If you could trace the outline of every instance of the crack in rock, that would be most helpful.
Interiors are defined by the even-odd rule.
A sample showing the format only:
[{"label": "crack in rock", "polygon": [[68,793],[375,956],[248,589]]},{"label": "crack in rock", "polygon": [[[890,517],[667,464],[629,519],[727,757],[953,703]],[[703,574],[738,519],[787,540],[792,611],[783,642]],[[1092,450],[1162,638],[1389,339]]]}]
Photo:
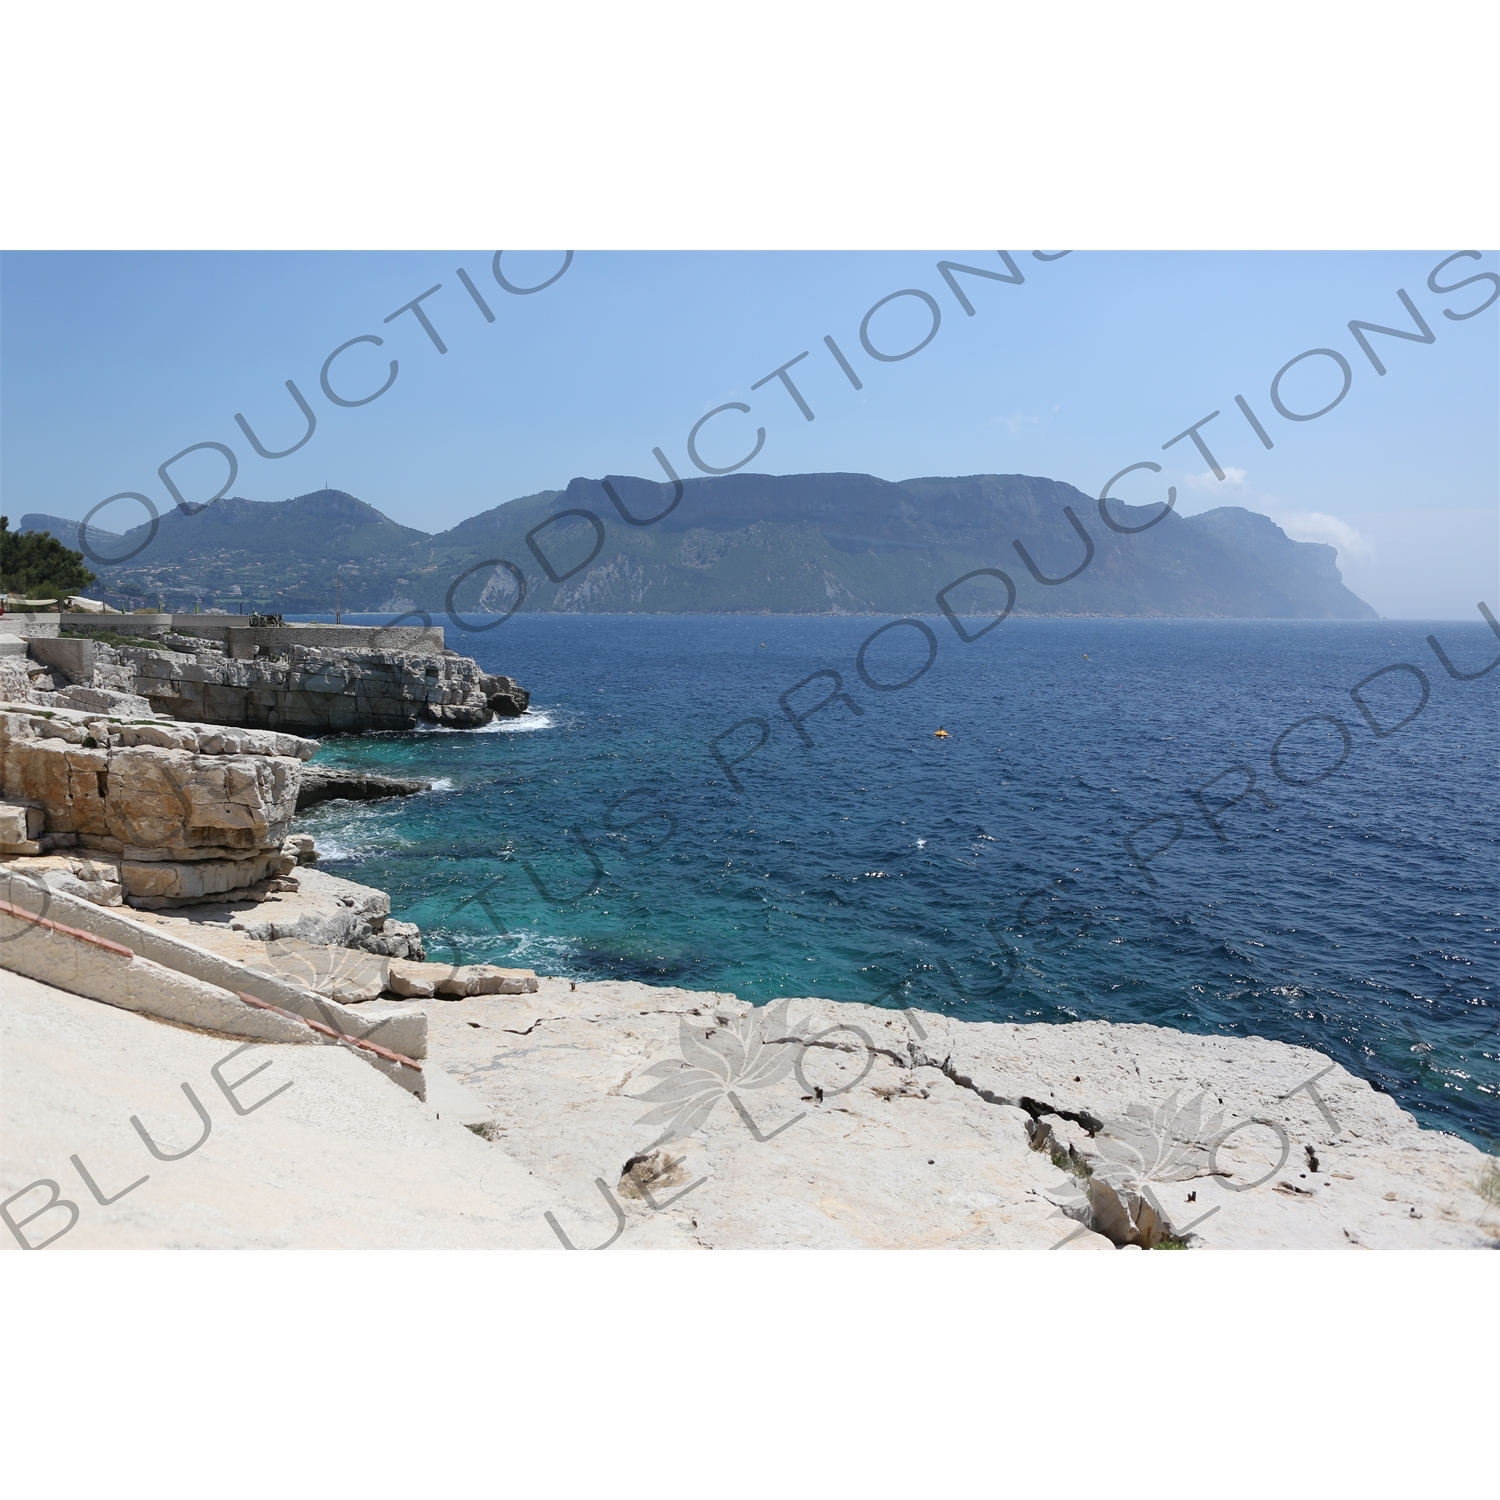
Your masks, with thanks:
[{"label": "crack in rock", "polygon": [[877,1046],[835,1042],[818,1039],[809,1040],[793,1035],[766,1039],[766,1045],[789,1043],[808,1048],[818,1048],[852,1053],[862,1050],[874,1055],[887,1057],[899,1067],[907,1068],[907,1059],[893,1050]]},{"label": "crack in rock", "polygon": [[989,1104],[1020,1108],[1035,1120],[1049,1114],[1080,1125],[1091,1139],[1104,1129],[1104,1121],[1086,1111],[1072,1111],[1041,1102],[1027,1095],[1012,1098],[997,1094],[976,1084],[970,1076],[960,1073],[953,1064],[950,1054],[941,1061],[925,1053],[914,1043],[910,1043],[911,1067],[934,1067],[958,1086],[972,1091]]}]

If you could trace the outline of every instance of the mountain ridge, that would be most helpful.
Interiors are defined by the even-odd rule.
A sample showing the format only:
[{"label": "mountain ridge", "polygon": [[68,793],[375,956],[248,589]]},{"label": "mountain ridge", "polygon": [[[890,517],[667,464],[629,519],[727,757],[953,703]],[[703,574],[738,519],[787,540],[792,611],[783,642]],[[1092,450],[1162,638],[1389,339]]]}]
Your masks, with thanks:
[{"label": "mountain ridge", "polygon": [[[148,524],[94,548],[103,555],[142,550],[116,566],[94,562],[105,598],[123,606],[166,598],[170,607],[269,607],[288,614],[327,612],[338,598],[348,612],[444,612],[495,613],[514,606],[518,591],[514,568],[525,577],[524,609],[560,612],[934,614],[938,591],[977,569],[1002,571],[1013,581],[1017,614],[1269,618],[1379,618],[1342,583],[1333,546],[1293,541],[1266,516],[1227,506],[1186,518],[1174,512],[1130,536],[1102,522],[1097,501],[1065,482],[1027,475],[978,475],[889,481],[865,474],[767,475],[742,473],[666,484],[631,476],[574,479],[564,488],[512,499],[434,534],[401,525],[347,492],[327,489],[275,503],[228,497],[195,514],[165,511],[151,542]],[[946,601],[958,613],[992,613],[1006,585],[988,571]],[[1118,527],[1145,527],[1161,510],[1109,502]]]}]

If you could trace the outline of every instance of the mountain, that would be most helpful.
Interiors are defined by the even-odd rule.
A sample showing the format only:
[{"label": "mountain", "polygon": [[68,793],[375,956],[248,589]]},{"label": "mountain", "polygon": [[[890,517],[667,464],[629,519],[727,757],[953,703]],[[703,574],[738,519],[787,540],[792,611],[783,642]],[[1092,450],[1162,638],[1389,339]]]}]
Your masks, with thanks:
[{"label": "mountain", "polygon": [[[1001,569],[1015,582],[1018,614],[1373,619],[1376,613],[1342,584],[1334,547],[1290,540],[1270,519],[1232,506],[1185,518],[1173,512],[1148,530],[1124,536],[1100,522],[1097,501],[1062,481],[1014,474],[888,481],[862,474],[737,475],[685,481],[677,505],[673,487],[637,478],[575,479],[567,487],[506,502],[435,536],[402,526],[346,493],[328,489],[277,504],[225,498],[192,517],[167,511],[154,541],[119,567],[100,566],[96,591],[125,606],[166,596],[170,607],[271,608],[290,615],[331,610],[336,572],[347,612],[443,612],[452,580],[467,572],[453,599],[459,611],[505,610],[515,599],[514,575],[494,564],[505,558],[526,576],[526,610],[577,612],[935,613],[937,590],[976,568]],[[988,612],[1004,586],[989,579],[954,593],[952,608]],[[1111,514],[1120,525],[1142,525],[1159,511],[1111,502]],[[145,543],[150,529],[141,526],[107,549],[119,553]],[[1092,547],[1091,561],[1070,581],[1047,586],[1033,575],[1060,578],[1078,568]],[[1076,533],[1064,509],[1071,508],[1088,540]]]},{"label": "mountain", "polygon": [[[370,607],[365,601],[388,598],[405,557],[427,534],[395,523],[373,507],[339,490],[324,490],[279,502],[257,502],[227,496],[190,516],[175,506],[162,511],[154,540],[148,522],[116,538],[93,544],[100,557],[127,556],[127,560],[116,566],[91,562],[100,579],[94,591],[124,609],[165,600],[169,609],[190,610],[198,604],[242,613],[254,608],[289,613],[313,613],[334,608],[336,575],[345,609]],[[73,542],[76,547],[77,522],[71,522]]]},{"label": "mountain", "polygon": [[[79,549],[79,521],[42,513],[27,513],[21,517],[15,531],[20,532],[47,532],[60,542],[74,550]],[[89,524],[86,529],[85,541],[105,556],[112,547],[119,552],[120,535]]]},{"label": "mountain", "polygon": [[[858,474],[771,476],[747,474],[685,482],[682,501],[655,526],[627,525],[600,480],[575,479],[566,490],[509,502],[430,539],[426,559],[410,563],[404,594],[425,609],[440,610],[450,580],[486,559],[508,558],[527,575],[526,609],[594,612],[934,613],[936,591],[975,568],[999,568],[1016,583],[1018,613],[1281,618],[1375,618],[1375,612],[1343,586],[1332,546],[1293,542],[1269,518],[1231,507],[1184,519],[1174,513],[1146,532],[1123,536],[1100,523],[1096,501],[1063,482],[1025,476],[914,479],[896,483]],[[650,518],[672,502],[672,486],[613,476],[609,481],[622,505],[637,518]],[[459,609],[505,608],[515,595],[510,581],[491,568],[474,574],[455,596]],[[597,532],[586,518],[559,520],[534,537],[562,582],[551,582],[525,540],[529,531],[566,509],[592,511],[606,525],[605,545],[592,565],[567,578],[594,546]],[[1070,506],[1094,546],[1090,566],[1066,584],[1038,584],[1013,544],[1019,539],[1043,576],[1062,577],[1085,560],[1085,548],[1063,509]],[[1148,522],[1160,509],[1111,505],[1111,514],[1124,526]],[[956,611],[991,609],[975,591],[951,601]]]}]

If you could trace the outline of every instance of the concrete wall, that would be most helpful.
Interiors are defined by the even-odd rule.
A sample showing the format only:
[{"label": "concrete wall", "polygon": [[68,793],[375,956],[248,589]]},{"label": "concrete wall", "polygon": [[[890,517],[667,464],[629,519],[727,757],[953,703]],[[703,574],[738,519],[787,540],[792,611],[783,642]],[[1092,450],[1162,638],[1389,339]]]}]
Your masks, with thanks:
[{"label": "concrete wall", "polygon": [[55,613],[24,613],[7,611],[0,619],[0,633],[10,634],[23,639],[54,638],[58,636],[60,616]]},{"label": "concrete wall", "polygon": [[[70,631],[107,631],[128,636],[153,637],[169,631],[192,635],[224,645],[229,656],[236,659],[254,659],[258,646],[275,653],[291,645],[440,654],[445,647],[443,627],[414,625],[370,626],[294,623],[278,627],[250,627],[250,617],[207,614],[116,614],[6,615],[0,623],[0,630],[22,636],[57,635],[60,627]],[[44,622],[31,628],[22,623],[32,620]]]},{"label": "concrete wall", "polygon": [[[240,660],[254,658],[258,646],[273,653],[293,645],[362,650],[379,650],[440,655],[444,648],[444,632],[441,626],[406,625],[379,627],[339,625],[292,624],[280,627],[230,627],[213,637],[225,641],[230,656]],[[187,627],[199,634],[209,634],[213,627],[207,630],[196,623]]]},{"label": "concrete wall", "polygon": [[105,631],[128,637],[148,637],[158,635],[172,627],[173,616],[159,613],[125,614],[65,613],[59,617],[62,629],[70,631]]},{"label": "concrete wall", "polygon": [[33,637],[28,640],[28,653],[32,659],[63,674],[71,683],[89,686],[93,681],[95,640],[80,638]]}]

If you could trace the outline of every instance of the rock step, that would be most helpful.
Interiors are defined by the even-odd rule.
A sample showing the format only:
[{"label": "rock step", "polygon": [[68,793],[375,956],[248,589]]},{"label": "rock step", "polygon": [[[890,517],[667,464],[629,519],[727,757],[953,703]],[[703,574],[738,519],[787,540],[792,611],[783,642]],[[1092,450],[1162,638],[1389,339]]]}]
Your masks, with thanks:
[{"label": "rock step", "polygon": [[487,965],[450,965],[391,959],[389,985],[393,992],[404,997],[456,999],[484,995],[517,995],[537,992],[539,983],[537,975],[530,969],[510,969]]},{"label": "rock step", "polygon": [[0,854],[33,855],[42,853],[39,839],[45,827],[45,812],[34,804],[0,800]]},{"label": "rock step", "polygon": [[[199,1028],[267,1040],[317,1041],[317,1037],[286,1033],[287,1023],[248,1006],[239,997],[247,994],[302,1019],[357,1038],[379,1030],[370,1039],[413,1060],[426,1056],[427,1016],[417,1007],[383,1003],[373,1026],[368,1015],[308,986],[310,962],[299,952],[284,969],[274,962],[253,962],[274,945],[256,944],[227,928],[177,922],[147,914],[104,909],[59,887],[0,866],[0,898],[18,909],[15,915],[0,909],[0,929],[6,967],[78,994]],[[420,1098],[423,1090],[420,1074],[362,1052],[365,1061]],[[85,937],[60,938],[43,923],[60,923]],[[386,961],[340,949],[345,958],[379,966]],[[331,981],[340,977],[340,963],[330,958],[324,967]],[[85,952],[96,939],[118,953]],[[119,954],[134,955],[118,975]]]}]

